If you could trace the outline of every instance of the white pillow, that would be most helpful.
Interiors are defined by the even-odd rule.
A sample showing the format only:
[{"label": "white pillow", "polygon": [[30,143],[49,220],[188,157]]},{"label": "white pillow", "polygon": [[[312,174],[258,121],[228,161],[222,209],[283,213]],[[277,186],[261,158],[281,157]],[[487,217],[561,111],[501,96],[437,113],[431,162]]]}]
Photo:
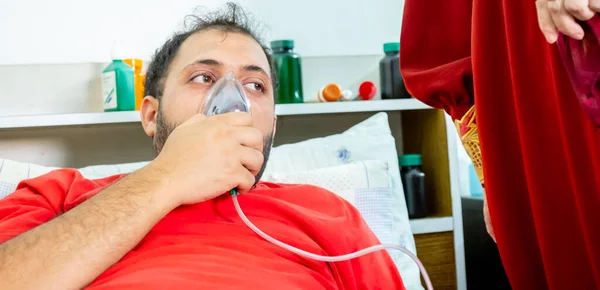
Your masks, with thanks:
[{"label": "white pillow", "polygon": [[[400,176],[396,146],[394,138],[391,133],[386,113],[381,112],[354,126],[342,133],[325,137],[312,139],[292,144],[283,145],[273,148],[265,171],[266,175],[275,172],[279,174],[286,173],[295,173],[336,166],[358,161],[377,160],[386,162],[388,166],[388,172],[391,179],[393,194],[391,202],[392,206],[389,214],[394,234],[394,244],[402,244],[412,252],[417,252],[413,236],[407,237],[403,240],[402,232],[410,227],[408,214]],[[409,289],[422,289],[419,282],[418,288],[406,288]],[[392,253],[397,257],[401,253]]]},{"label": "white pillow", "polygon": [[106,177],[118,174],[125,174],[133,172],[139,169],[148,164],[148,162],[136,162],[134,163],[115,164],[109,165],[100,165],[84,167],[79,169],[79,170],[84,177],[90,179],[97,179]]},{"label": "white pillow", "polygon": [[[270,172],[265,174],[261,180],[280,183],[308,184],[324,188],[338,195],[347,200],[357,208],[367,224],[373,232],[383,244],[393,244],[405,246],[416,255],[416,248],[408,246],[414,241],[410,226],[398,229],[394,227],[392,216],[393,212],[399,210],[393,206],[394,193],[387,163],[382,161],[363,161],[343,165],[300,172],[274,173]],[[420,280],[419,269],[411,258],[395,250],[388,250],[397,266],[405,285],[406,289],[423,289]]]},{"label": "white pillow", "polygon": [[[5,159],[0,159],[0,199],[6,196],[14,191],[19,182],[23,180],[37,177],[59,168],[55,167],[48,167],[30,163],[23,163]],[[136,163],[132,163],[108,165],[103,165],[91,166],[79,169],[79,170],[84,177],[90,179],[97,179],[123,173],[130,173],[142,167],[148,163],[146,162],[138,162]]]},{"label": "white pillow", "polygon": [[391,133],[386,113],[381,112],[354,126],[342,133],[325,137],[312,139],[292,144],[287,144],[275,147],[271,151],[268,163],[265,169],[265,173],[274,172],[282,173],[291,172],[299,172],[345,164],[356,161],[379,160],[387,163],[393,186],[396,195],[395,202],[398,210],[394,216],[395,224],[402,227],[409,226],[409,220],[400,175],[397,152],[394,138]]},{"label": "white pillow", "polygon": [[355,205],[356,199],[354,190],[362,188],[391,188],[391,183],[387,163],[380,161],[364,161],[339,166],[294,173],[276,173],[268,172],[263,175],[262,180],[277,183],[308,184],[323,188],[335,193]]}]

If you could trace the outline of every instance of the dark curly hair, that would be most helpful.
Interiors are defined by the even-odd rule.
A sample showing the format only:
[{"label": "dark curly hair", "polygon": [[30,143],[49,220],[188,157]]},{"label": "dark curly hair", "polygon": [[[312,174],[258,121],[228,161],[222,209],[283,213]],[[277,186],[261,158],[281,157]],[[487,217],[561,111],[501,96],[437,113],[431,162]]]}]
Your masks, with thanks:
[{"label": "dark curly hair", "polygon": [[206,13],[200,13],[197,15],[188,15],[185,19],[185,27],[184,31],[175,33],[165,44],[156,51],[146,73],[145,86],[145,96],[153,96],[160,101],[164,92],[165,80],[168,74],[170,66],[178,51],[183,42],[189,37],[195,33],[211,29],[216,29],[226,33],[230,32],[235,33],[240,33],[252,37],[262,48],[268,60],[270,69],[274,96],[277,96],[277,90],[278,86],[276,69],[273,63],[270,50],[262,41],[256,33],[258,26],[249,14],[242,9],[239,5],[230,2],[226,4],[224,9]]}]

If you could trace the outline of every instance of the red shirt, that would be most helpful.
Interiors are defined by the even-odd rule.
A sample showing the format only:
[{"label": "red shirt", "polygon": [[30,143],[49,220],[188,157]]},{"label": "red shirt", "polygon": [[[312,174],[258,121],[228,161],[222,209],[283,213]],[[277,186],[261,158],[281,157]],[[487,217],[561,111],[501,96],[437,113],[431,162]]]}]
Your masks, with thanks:
[{"label": "red shirt", "polygon": [[[303,258],[269,243],[252,232],[241,220],[235,210],[230,196],[224,195],[212,200],[175,209],[159,222],[137,246],[95,280],[87,289],[404,289],[399,273],[387,252],[379,251],[350,261],[327,263]],[[285,185],[260,182],[255,189],[239,197],[240,206],[250,220],[266,233],[293,246],[321,255],[337,255],[349,253],[379,243],[356,209],[343,199],[323,189],[306,185]],[[96,180],[85,179],[76,170],[57,170],[46,175],[22,182],[14,193],[0,201],[0,244],[75,207],[118,179],[123,175]]]}]

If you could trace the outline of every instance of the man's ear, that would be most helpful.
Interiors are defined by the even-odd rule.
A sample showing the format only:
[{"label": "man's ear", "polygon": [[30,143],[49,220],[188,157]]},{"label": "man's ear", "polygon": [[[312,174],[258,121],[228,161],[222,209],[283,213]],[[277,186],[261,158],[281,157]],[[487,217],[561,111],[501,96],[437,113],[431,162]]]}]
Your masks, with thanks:
[{"label": "man's ear", "polygon": [[156,125],[159,107],[159,102],[155,97],[151,96],[146,96],[143,100],[140,109],[140,115],[143,128],[146,134],[151,137],[154,137],[156,130]]},{"label": "man's ear", "polygon": [[274,118],[273,127],[273,137],[275,136],[276,130],[277,121],[277,117],[275,114]]}]

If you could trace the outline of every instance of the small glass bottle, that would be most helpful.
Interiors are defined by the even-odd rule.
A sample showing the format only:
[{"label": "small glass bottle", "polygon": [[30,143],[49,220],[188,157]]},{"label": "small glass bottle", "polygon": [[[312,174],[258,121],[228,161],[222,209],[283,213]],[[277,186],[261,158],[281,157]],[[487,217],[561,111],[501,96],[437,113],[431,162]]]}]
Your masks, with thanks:
[{"label": "small glass bottle", "polygon": [[399,164],[401,167],[401,175],[408,213],[410,218],[416,218],[425,217],[428,213],[427,208],[425,186],[425,175],[422,170],[422,159],[420,154],[408,154],[400,157],[399,160]]},{"label": "small glass bottle", "polygon": [[301,57],[293,51],[294,45],[294,40],[277,40],[271,42],[271,47],[273,51],[273,57],[277,66],[277,70],[279,83],[278,96],[276,96],[278,104],[293,103],[303,103],[302,81],[301,64]]}]

